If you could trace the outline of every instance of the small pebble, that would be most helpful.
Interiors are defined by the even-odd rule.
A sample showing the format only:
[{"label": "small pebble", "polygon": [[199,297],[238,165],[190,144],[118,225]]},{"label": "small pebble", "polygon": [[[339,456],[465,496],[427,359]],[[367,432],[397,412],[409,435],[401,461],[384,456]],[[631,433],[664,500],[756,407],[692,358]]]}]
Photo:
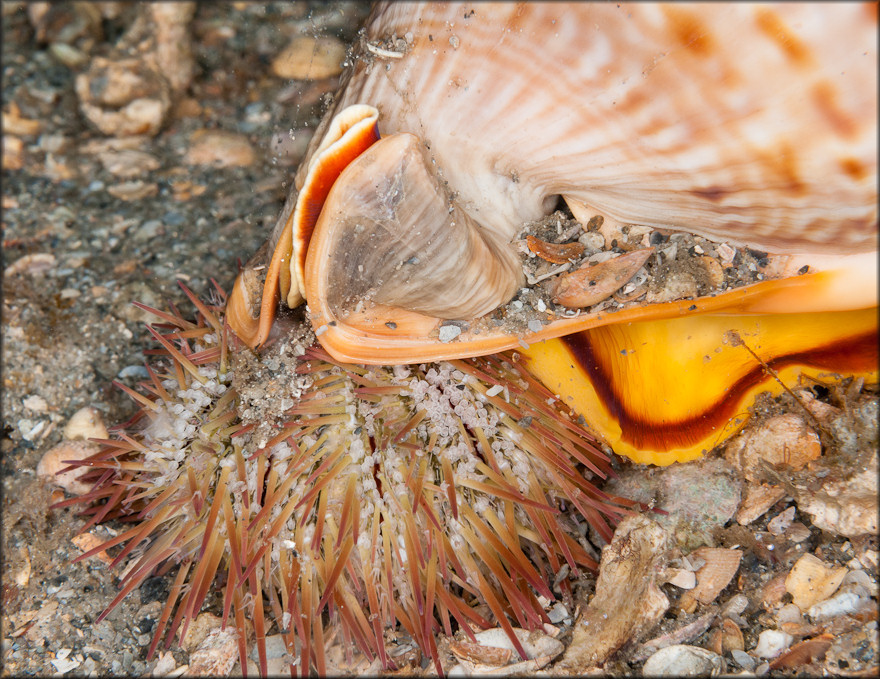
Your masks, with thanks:
[{"label": "small pebble", "polygon": [[111,186],[107,190],[111,195],[121,200],[128,201],[133,201],[154,196],[158,194],[158,185],[155,183],[136,180],[122,183]]},{"label": "small pebble", "polygon": [[149,378],[149,373],[143,365],[130,365],[121,369],[117,375],[120,378],[140,378],[144,379]]},{"label": "small pebble", "polygon": [[183,225],[186,221],[186,216],[182,213],[176,211],[165,213],[162,219],[163,223],[168,226],[179,226]]},{"label": "small pebble", "polygon": [[791,603],[782,607],[776,615],[776,619],[777,625],[781,626],[784,623],[801,623],[803,620],[802,614],[799,608],[795,604]]},{"label": "small pebble", "polygon": [[493,397],[497,395],[502,392],[504,388],[503,385],[497,384],[487,390],[486,395],[490,397]]},{"label": "small pebble", "polygon": [[756,665],[754,658],[744,651],[734,649],[730,652],[733,659],[739,666],[746,670],[752,670]]},{"label": "small pebble", "polygon": [[444,343],[449,342],[458,337],[461,333],[461,328],[456,325],[442,325],[439,329],[439,341]]},{"label": "small pebble", "polygon": [[21,138],[8,134],[4,134],[2,138],[2,166],[3,170],[11,171],[23,169],[24,164],[24,143]]},{"label": "small pebble", "polygon": [[561,603],[557,602],[548,612],[548,616],[551,622],[555,624],[563,621],[570,616],[568,609]]},{"label": "small pebble", "polygon": [[137,229],[132,236],[132,239],[137,242],[145,242],[162,233],[163,225],[161,221],[156,219],[152,219],[145,222],[139,227]]},{"label": "small pebble", "polygon": [[528,321],[528,327],[529,331],[535,333],[539,332],[542,328],[542,323],[538,320],[532,320]]},{"label": "small pebble", "polygon": [[733,596],[723,605],[721,613],[723,617],[727,617],[738,616],[745,611],[749,603],[749,598],[742,594],[737,594]]},{"label": "small pebble", "polygon": [[45,400],[41,397],[37,395],[32,395],[22,400],[24,407],[34,412],[43,413],[47,411],[48,406]]},{"label": "small pebble", "polygon": [[106,170],[115,176],[126,179],[131,179],[160,168],[160,162],[155,156],[143,151],[132,149],[121,149],[112,151],[107,151],[98,154],[99,159]]},{"label": "small pebble", "polygon": [[205,165],[215,167],[223,167],[250,166],[256,161],[256,154],[253,147],[245,136],[238,133],[225,130],[210,130],[204,129],[194,132],[190,140],[190,146],[184,158],[185,163],[191,165]]}]

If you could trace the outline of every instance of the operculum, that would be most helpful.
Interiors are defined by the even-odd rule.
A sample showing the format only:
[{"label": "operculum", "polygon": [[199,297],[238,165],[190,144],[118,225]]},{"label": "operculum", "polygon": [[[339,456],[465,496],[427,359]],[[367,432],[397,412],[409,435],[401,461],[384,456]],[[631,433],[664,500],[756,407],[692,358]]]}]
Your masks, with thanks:
[{"label": "operculum", "polygon": [[504,238],[482,228],[457,205],[440,179],[422,142],[412,134],[396,134],[379,140],[345,168],[331,190],[313,234],[306,261],[305,288],[310,307],[324,310],[328,319],[340,319],[369,312],[371,306],[382,307],[384,322],[394,325],[396,308],[403,323],[413,312],[438,319],[470,319],[485,315],[509,300],[524,281],[516,252]]}]

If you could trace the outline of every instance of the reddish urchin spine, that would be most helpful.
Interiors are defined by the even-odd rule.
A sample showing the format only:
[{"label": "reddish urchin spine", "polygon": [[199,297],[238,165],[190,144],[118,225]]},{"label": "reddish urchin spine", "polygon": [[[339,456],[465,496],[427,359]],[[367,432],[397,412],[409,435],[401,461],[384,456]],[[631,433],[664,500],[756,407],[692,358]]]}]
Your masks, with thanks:
[{"label": "reddish urchin spine", "polygon": [[154,313],[164,321],[149,328],[161,347],[151,351],[150,379],[137,391],[122,387],[141,405],[139,413],[88,461],[91,492],[60,504],[85,503],[91,518],[85,528],[114,517],[135,523],[133,527],[78,558],[82,559],[122,544],[113,566],[131,557],[118,594],[103,615],[148,577],[178,568],[148,654],[151,658],[165,634],[165,648],[194,621],[217,574],[224,573],[223,624],[236,627],[243,671],[248,649],[246,621],[252,621],[262,675],[267,671],[265,638],[273,620],[301,671],[326,673],[325,643],[332,625],[350,653],[353,647],[388,670],[395,666],[385,647],[385,630],[402,627],[442,672],[435,636],[461,630],[475,642],[472,629],[500,624],[523,659],[527,657],[512,628],[537,629],[549,620],[538,598],[555,599],[548,584],[566,566],[574,573],[597,565],[582,544],[583,520],[609,540],[613,523],[627,508],[596,489],[584,476],[585,470],[604,478],[609,470],[606,458],[513,353],[416,366],[364,367],[336,363],[317,345],[295,359],[295,378],[281,397],[292,400],[268,441],[257,440],[255,424],[241,420],[221,302],[210,306],[186,291],[197,310],[197,320],[188,321],[176,310]]}]

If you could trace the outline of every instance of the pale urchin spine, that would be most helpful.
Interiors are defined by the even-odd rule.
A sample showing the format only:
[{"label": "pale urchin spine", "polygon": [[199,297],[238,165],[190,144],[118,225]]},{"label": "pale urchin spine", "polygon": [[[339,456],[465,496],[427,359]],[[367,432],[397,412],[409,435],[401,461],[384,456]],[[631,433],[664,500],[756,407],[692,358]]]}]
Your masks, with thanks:
[{"label": "pale urchin spine", "polygon": [[[524,660],[526,655],[512,628],[538,629],[549,620],[539,599],[555,600],[549,585],[561,570],[597,567],[582,540],[588,524],[608,540],[615,520],[627,510],[622,501],[599,492],[585,477],[585,471],[603,478],[610,472],[606,457],[514,353],[406,367],[361,367],[334,362],[317,344],[288,357],[292,377],[279,388],[280,413],[269,422],[247,421],[232,370],[230,334],[223,320],[223,299],[208,305],[187,291],[198,312],[196,321],[188,321],[176,310],[155,313],[163,320],[149,328],[159,344],[139,391],[123,387],[142,407],[86,464],[92,491],[62,504],[84,503],[91,518],[84,529],[112,518],[125,518],[135,526],[78,558],[121,545],[113,566],[129,559],[120,591],[103,615],[148,577],[177,569],[148,654],[152,658],[164,634],[166,647],[194,621],[217,575],[225,575],[222,622],[238,629],[239,656],[245,668],[251,622],[262,674],[267,670],[265,639],[274,623],[301,672],[327,673],[325,645],[331,625],[349,653],[355,648],[388,670],[395,665],[386,648],[385,630],[405,629],[442,675],[435,635],[461,631],[475,641],[472,629],[501,625]],[[276,366],[284,349],[265,362]]]}]

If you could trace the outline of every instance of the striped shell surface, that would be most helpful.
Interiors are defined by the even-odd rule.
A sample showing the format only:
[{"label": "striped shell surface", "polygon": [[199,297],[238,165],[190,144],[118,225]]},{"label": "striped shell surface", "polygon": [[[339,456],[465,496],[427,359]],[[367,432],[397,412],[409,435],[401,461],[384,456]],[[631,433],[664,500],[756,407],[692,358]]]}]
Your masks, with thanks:
[{"label": "striped shell surface", "polygon": [[[253,347],[266,340],[270,309],[279,297],[293,303],[305,296],[322,345],[339,360],[373,363],[401,363],[488,353],[613,322],[587,310],[576,319],[554,317],[532,334],[476,326],[469,322],[508,301],[525,282],[511,243],[523,224],[547,215],[562,196],[578,220],[597,214],[612,222],[683,231],[776,254],[779,260],[766,275],[784,284],[778,287],[759,284],[723,295],[618,312],[616,322],[709,312],[760,313],[862,308],[876,306],[877,192],[877,22],[875,5],[830,4],[384,3],[374,9],[357,56],[333,105],[318,130],[267,249],[292,269],[263,286],[261,332],[236,327],[256,324],[252,296],[238,283],[229,308],[232,327]],[[332,144],[328,138],[355,111],[374,137],[358,139],[357,154],[344,136]],[[440,346],[436,331],[444,319],[462,319],[466,330],[449,346]],[[303,214],[315,217],[302,236]],[[305,244],[299,254],[289,251],[291,241]],[[332,180],[321,174],[329,155]],[[289,291],[289,281],[300,279],[303,289]],[[322,203],[309,203],[318,185]]]}]

